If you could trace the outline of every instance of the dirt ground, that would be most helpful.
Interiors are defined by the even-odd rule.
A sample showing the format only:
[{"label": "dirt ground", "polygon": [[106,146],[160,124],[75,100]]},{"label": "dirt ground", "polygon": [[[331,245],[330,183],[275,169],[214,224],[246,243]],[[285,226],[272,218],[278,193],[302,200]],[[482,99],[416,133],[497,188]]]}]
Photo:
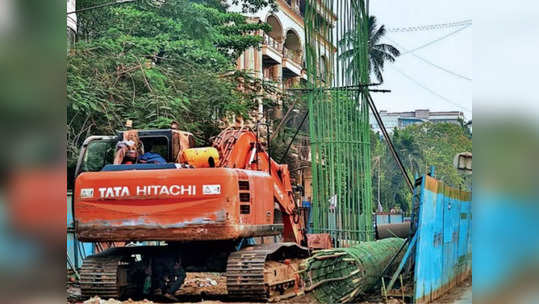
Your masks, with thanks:
[{"label": "dirt ground", "polygon": [[180,289],[176,294],[177,296],[194,295],[198,296],[211,295],[227,295],[226,284],[226,278],[224,274],[218,273],[200,273],[188,272],[186,275],[186,279],[184,283]]},{"label": "dirt ground", "polygon": [[[176,294],[179,301],[173,304],[195,304],[222,304],[229,303],[240,304],[243,302],[233,302],[226,297],[226,279],[221,273],[194,273],[188,272],[183,286]],[[92,298],[85,301],[80,300],[80,288],[74,284],[67,285],[68,303],[101,304],[159,304],[164,303],[145,300],[136,301],[132,300],[121,301],[112,299],[101,299],[97,297]],[[471,292],[472,280],[470,277],[434,303],[443,303],[464,304],[471,303]],[[310,304],[320,304],[309,294],[307,294],[278,302],[285,304],[299,303]],[[380,295],[373,295],[358,304],[373,304],[377,303],[394,304],[404,303],[398,299],[389,299],[386,303]]]},{"label": "dirt ground", "polygon": [[[211,300],[202,298],[195,299],[191,296],[187,296],[189,297],[179,295],[178,298],[181,302],[176,302],[172,304],[227,304],[231,303],[238,304],[255,304],[248,302],[232,302],[222,298],[218,300],[216,299]],[[74,303],[93,304],[163,304],[163,302],[156,302],[148,300],[144,300],[136,301],[132,300],[120,301],[112,299],[106,300],[95,297],[82,302],[76,302]],[[310,295],[308,294],[289,299],[278,302],[284,304],[293,304],[297,303],[304,304],[319,304],[319,302]],[[358,304],[366,304],[385,303],[380,300],[370,300],[368,301],[359,302]],[[398,300],[391,299],[385,304],[401,304]],[[212,296],[209,297],[213,298]]]},{"label": "dirt ground", "polygon": [[466,280],[460,283],[454,288],[449,292],[438,299],[436,303],[445,303],[464,304],[471,303],[471,297],[472,279],[471,277]]}]

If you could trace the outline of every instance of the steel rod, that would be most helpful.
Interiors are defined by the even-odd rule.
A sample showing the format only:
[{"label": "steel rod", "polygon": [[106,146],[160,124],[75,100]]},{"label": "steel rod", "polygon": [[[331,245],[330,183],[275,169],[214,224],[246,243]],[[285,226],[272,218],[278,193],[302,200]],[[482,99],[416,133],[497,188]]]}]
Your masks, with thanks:
[{"label": "steel rod", "polygon": [[307,111],[304,116],[300,124],[292,138],[289,143],[286,150],[281,158],[279,163],[283,163],[295,139],[302,127],[304,123],[305,122],[309,112]]},{"label": "steel rod", "polygon": [[380,128],[387,143],[391,153],[393,157],[397,163],[410,191],[413,193],[414,189],[413,184],[399,156],[396,151],[392,141],[389,135],[381,118],[372,98],[369,93],[364,93],[367,99],[372,112]]}]

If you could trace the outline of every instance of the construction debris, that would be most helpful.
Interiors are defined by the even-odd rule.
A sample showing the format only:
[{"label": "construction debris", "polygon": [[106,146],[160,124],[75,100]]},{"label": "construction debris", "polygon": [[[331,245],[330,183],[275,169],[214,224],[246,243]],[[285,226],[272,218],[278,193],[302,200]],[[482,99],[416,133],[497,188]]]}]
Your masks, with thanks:
[{"label": "construction debris", "polygon": [[185,281],[182,287],[178,291],[175,295],[227,295],[226,282],[226,276],[222,273],[205,273],[187,272]]},{"label": "construction debris", "polygon": [[96,296],[89,299],[82,303],[87,304],[153,304],[154,302],[148,300],[136,301],[131,300],[125,301],[121,301],[114,299],[107,299],[109,300],[102,299]]},{"label": "construction debris", "polygon": [[380,282],[380,278],[385,268],[393,257],[403,245],[406,240],[398,238],[390,238],[373,242],[364,242],[349,248],[340,248],[324,250],[314,253],[312,257],[307,259],[301,264],[300,273],[305,283],[305,288],[306,292],[312,291],[315,298],[322,303],[345,303],[350,302],[363,295],[368,291],[373,289]]}]

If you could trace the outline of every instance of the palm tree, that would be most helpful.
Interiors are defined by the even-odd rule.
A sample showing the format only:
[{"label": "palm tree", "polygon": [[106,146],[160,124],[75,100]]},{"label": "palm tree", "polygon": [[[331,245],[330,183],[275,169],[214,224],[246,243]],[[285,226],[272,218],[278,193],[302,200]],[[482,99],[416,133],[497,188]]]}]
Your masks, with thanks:
[{"label": "palm tree", "polygon": [[[368,48],[369,60],[368,65],[369,77],[372,73],[381,84],[383,80],[382,74],[385,62],[394,62],[396,58],[400,55],[400,51],[395,47],[389,44],[380,43],[381,38],[387,33],[384,25],[377,27],[377,21],[375,16],[369,16],[369,26],[368,35],[369,39],[368,44]],[[356,47],[360,45],[359,40],[360,39],[358,30],[354,30],[346,33],[342,39],[338,42],[338,46],[344,50],[338,58],[344,62],[344,67],[347,73],[351,75],[355,79],[359,79],[358,61],[360,57],[359,54],[360,50]]]}]

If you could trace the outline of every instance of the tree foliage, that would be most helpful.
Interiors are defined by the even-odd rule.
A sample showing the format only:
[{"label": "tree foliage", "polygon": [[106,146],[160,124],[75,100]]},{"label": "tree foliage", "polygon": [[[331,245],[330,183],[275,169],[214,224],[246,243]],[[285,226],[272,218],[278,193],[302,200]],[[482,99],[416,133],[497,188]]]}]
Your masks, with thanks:
[{"label": "tree foliage", "polygon": [[264,7],[270,7],[274,10],[278,9],[277,8],[276,1],[274,0],[232,0],[233,5],[234,4],[241,4],[242,6],[242,10],[245,12],[249,12],[253,13]]},{"label": "tree foliage", "polygon": [[[460,125],[449,123],[427,123],[412,125],[400,130],[395,129],[392,136],[392,140],[398,153],[412,180],[416,177],[430,172],[430,167],[435,166],[435,177],[456,188],[467,188],[467,182],[463,176],[457,172],[453,165],[454,157],[460,152],[472,152],[472,141],[467,132],[466,128]],[[380,174],[380,199],[385,211],[397,206],[408,212],[411,199],[411,195],[396,163],[389,151],[386,142],[373,132],[371,138],[373,158],[373,197],[378,198],[378,178]]]},{"label": "tree foliage", "polygon": [[[69,53],[67,60],[67,77],[68,165],[72,165],[78,155],[78,147],[87,136],[95,134],[114,134],[116,130],[122,129],[126,119],[133,119],[135,128],[158,128],[168,126],[172,120],[178,120],[181,128],[194,133],[200,144],[207,144],[210,137],[217,134],[223,118],[234,114],[246,117],[256,104],[253,100],[264,85],[245,74],[235,71],[234,60],[246,49],[259,45],[262,39],[257,33],[261,30],[269,31],[270,27],[266,23],[253,24],[240,14],[227,12],[214,1],[167,0],[156,6],[156,1],[142,1],[86,11],[79,14],[79,39]],[[78,9],[99,4],[101,1],[78,0]],[[247,90],[239,90],[238,82]],[[257,5],[258,1],[246,1]]]}]

